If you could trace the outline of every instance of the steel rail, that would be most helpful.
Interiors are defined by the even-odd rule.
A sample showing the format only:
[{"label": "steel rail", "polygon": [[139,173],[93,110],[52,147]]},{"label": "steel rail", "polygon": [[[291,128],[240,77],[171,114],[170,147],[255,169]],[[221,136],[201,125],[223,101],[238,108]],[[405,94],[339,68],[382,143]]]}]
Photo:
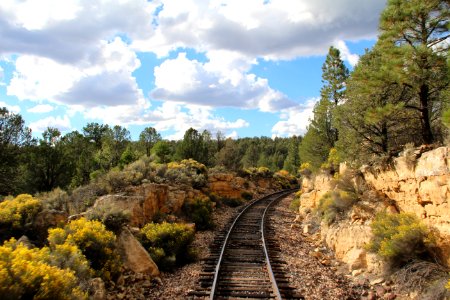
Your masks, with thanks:
[{"label": "steel rail", "polygon": [[[214,299],[217,290],[219,275],[223,259],[224,254],[230,238],[230,236],[237,222],[245,212],[253,206],[258,203],[269,198],[274,196],[279,195],[279,196],[271,201],[268,206],[280,198],[293,191],[297,189],[284,190],[270,194],[254,201],[249,204],[237,215],[229,229],[227,233],[221,249],[219,257],[215,268],[214,277],[212,285],[209,299],[212,300]],[[264,238],[262,240],[263,244],[263,248],[265,253],[267,265],[268,265],[270,279],[276,295],[280,300],[281,298],[280,292],[273,274],[268,255]],[[264,219],[263,217],[261,225],[263,225]],[[259,229],[263,231],[263,226]],[[267,209],[264,211],[264,214]]]}]

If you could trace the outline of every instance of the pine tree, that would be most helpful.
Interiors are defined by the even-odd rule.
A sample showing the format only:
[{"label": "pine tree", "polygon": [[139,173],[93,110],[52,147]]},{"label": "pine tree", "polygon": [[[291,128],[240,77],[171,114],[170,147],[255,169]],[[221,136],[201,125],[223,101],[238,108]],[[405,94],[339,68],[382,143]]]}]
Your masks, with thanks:
[{"label": "pine tree", "polygon": [[432,126],[435,119],[439,119],[442,107],[442,93],[449,85],[448,69],[445,57],[449,48],[448,40],[450,36],[449,32],[450,14],[448,0],[389,0],[380,20],[380,40],[385,56],[384,64],[386,68],[396,76],[396,82],[401,85],[405,92],[402,99],[406,108],[416,112],[421,125],[422,142],[429,144],[436,141]]}]

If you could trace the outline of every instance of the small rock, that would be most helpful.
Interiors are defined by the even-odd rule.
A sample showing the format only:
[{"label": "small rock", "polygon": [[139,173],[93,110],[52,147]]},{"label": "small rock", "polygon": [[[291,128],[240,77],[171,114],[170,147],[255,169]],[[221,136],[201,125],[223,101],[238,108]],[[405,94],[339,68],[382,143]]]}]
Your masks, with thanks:
[{"label": "small rock", "polygon": [[376,294],[380,297],[382,297],[386,292],[386,290],[381,286],[376,286],[375,289]]},{"label": "small rock", "polygon": [[100,278],[94,278],[89,281],[89,286],[90,294],[92,295],[90,299],[95,300],[102,300],[106,299],[106,292],[105,285],[102,279]]},{"label": "small rock", "polygon": [[380,284],[384,282],[386,280],[383,278],[377,278],[375,279],[370,281],[370,285],[372,286]]},{"label": "small rock", "polygon": [[117,285],[119,286],[123,286],[125,283],[125,279],[123,275],[120,275],[116,282]]},{"label": "small rock", "polygon": [[392,293],[386,293],[383,297],[383,299],[388,300],[392,300],[396,299],[397,295],[396,297],[396,294]]},{"label": "small rock", "polygon": [[311,230],[311,228],[310,224],[307,224],[303,226],[303,233],[305,234],[309,234]]},{"label": "small rock", "polygon": [[352,272],[352,276],[355,277],[363,273],[364,272],[360,269],[356,270],[353,270]]},{"label": "small rock", "polygon": [[369,291],[368,295],[367,296],[367,300],[376,300],[376,296],[374,292],[373,291]]},{"label": "small rock", "polygon": [[331,261],[328,259],[324,259],[320,261],[321,264],[325,266],[330,266],[331,265]]}]

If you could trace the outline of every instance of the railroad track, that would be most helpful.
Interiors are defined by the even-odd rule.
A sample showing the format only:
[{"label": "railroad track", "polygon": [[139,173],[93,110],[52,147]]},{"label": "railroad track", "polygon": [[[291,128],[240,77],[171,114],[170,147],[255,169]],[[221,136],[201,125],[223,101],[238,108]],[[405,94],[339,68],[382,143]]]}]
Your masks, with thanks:
[{"label": "railroad track", "polygon": [[280,249],[273,237],[274,232],[265,223],[271,205],[294,191],[295,190],[284,190],[256,200],[245,207],[228,227],[228,229],[217,236],[211,247],[211,254],[205,262],[199,281],[199,287],[190,293],[190,299],[303,299],[289,284],[289,279],[285,274],[285,263],[278,256]]}]

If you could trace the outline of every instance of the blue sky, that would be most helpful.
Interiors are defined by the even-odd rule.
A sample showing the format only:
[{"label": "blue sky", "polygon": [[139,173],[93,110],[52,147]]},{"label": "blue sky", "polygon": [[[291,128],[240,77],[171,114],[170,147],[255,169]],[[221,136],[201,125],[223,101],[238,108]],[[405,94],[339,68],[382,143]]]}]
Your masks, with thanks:
[{"label": "blue sky", "polygon": [[59,128],[63,133],[82,129],[89,121],[127,127],[135,140],[144,127],[153,126],[167,139],[179,139],[190,126],[198,130],[208,129],[213,133],[220,131],[231,137],[262,136],[287,136],[304,134],[314,104],[320,94],[322,65],[329,47],[333,45],[341,50],[342,57],[350,68],[357,62],[358,56],[375,44],[379,15],[385,4],[383,0],[245,0],[160,0],[156,1],[134,0],[1,0],[0,6],[0,105],[22,115],[36,137],[49,126]]}]

